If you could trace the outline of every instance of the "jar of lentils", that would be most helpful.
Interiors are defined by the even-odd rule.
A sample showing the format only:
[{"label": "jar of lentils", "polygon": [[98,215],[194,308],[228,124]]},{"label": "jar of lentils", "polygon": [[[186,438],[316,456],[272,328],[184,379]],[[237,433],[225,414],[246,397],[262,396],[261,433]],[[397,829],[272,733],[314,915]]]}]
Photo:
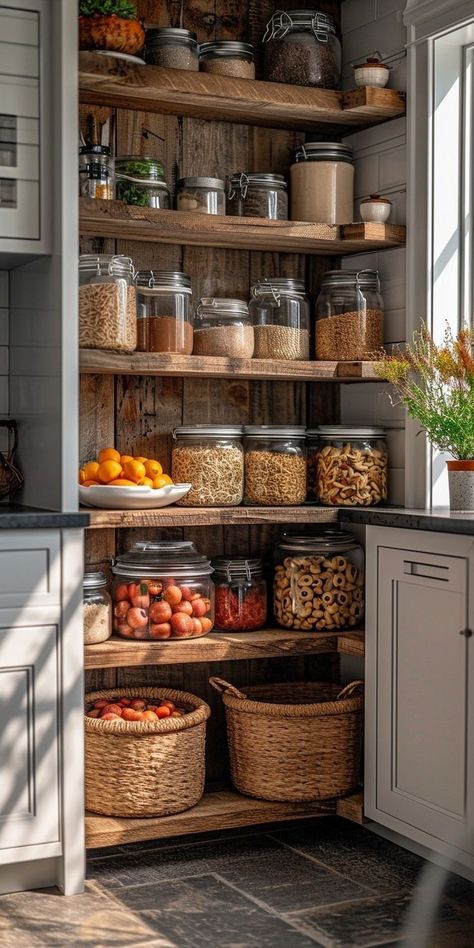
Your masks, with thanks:
[{"label": "jar of lentils", "polygon": [[199,507],[218,507],[235,506],[241,503],[243,498],[244,464],[242,441],[242,427],[238,425],[196,425],[176,428],[173,434],[174,443],[172,450],[172,476],[174,483],[191,483],[191,488],[186,496],[177,502],[180,506]]},{"label": "jar of lentils", "polygon": [[311,456],[309,475],[312,481],[311,492],[322,504],[330,506],[374,506],[387,501],[388,459],[386,444],[386,434],[384,428],[334,425],[322,425],[314,432],[311,439]]},{"label": "jar of lentils", "polygon": [[231,558],[220,557],[213,560],[215,591],[215,625],[218,630],[227,631],[242,632],[260,629],[265,624],[267,617],[267,593],[261,558]]},{"label": "jar of lentils", "polygon": [[145,51],[145,63],[164,67],[182,70],[199,71],[199,48],[196,34],[186,29],[167,27],[153,27],[146,30]]},{"label": "jar of lentils", "polygon": [[255,79],[254,47],[249,43],[233,41],[214,41],[201,44],[199,50],[199,66],[201,71],[212,74],[230,76],[236,78]]},{"label": "jar of lentils", "polygon": [[170,352],[191,355],[193,348],[192,301],[191,278],[186,274],[179,271],[140,270],[136,276],[137,298],[137,350],[149,352]]},{"label": "jar of lentils", "polygon": [[274,220],[288,220],[288,201],[286,180],[283,175],[276,174],[239,172],[229,176],[227,203],[227,213],[232,216],[263,218]]},{"label": "jar of lentils", "polygon": [[237,299],[213,298],[204,298],[198,303],[194,320],[194,355],[209,356],[244,359],[250,359],[254,351],[254,330],[251,323],[247,303]]},{"label": "jar of lentils", "polygon": [[316,359],[332,361],[357,361],[374,359],[383,346],[384,339],[383,300],[381,295],[378,270],[332,270],[324,275],[316,304]]},{"label": "jar of lentils", "polygon": [[252,287],[249,308],[254,328],[255,341],[254,358],[285,360],[309,360],[309,340],[310,306],[303,281],[291,278],[275,278],[260,278]]},{"label": "jar of lentils", "polygon": [[301,426],[263,425],[263,426],[244,426],[245,479],[244,502],[249,505],[268,506],[294,506],[304,504],[306,497],[306,465],[305,428]]},{"label": "jar of lentils", "polygon": [[135,274],[131,258],[122,256],[103,254],[96,255],[88,254],[79,256],[79,338],[81,347],[128,352],[132,352],[137,348],[136,290],[133,282]]},{"label": "jar of lentils", "polygon": [[331,89],[339,89],[341,81],[341,45],[336,35],[334,20],[329,15],[315,9],[298,9],[287,12],[279,10],[275,12],[268,23],[263,39],[265,53],[264,74],[268,81]]}]

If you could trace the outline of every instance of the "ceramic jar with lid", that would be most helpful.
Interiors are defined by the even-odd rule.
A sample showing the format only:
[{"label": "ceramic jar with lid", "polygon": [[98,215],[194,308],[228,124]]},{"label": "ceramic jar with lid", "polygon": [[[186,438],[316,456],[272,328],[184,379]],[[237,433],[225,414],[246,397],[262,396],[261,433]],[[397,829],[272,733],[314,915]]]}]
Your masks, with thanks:
[{"label": "ceramic jar with lid", "polygon": [[115,163],[116,177],[116,198],[126,203],[132,205],[156,208],[169,209],[170,205],[170,192],[164,177],[164,171],[162,163],[158,159],[145,156],[122,156],[116,158]]},{"label": "ceramic jar with lid", "polygon": [[207,507],[236,506],[242,502],[244,478],[244,461],[242,443],[242,426],[236,425],[203,424],[176,428],[173,433],[174,444],[172,450],[172,476],[175,483],[191,483],[191,489],[183,499],[177,502],[180,506]]},{"label": "ceramic jar with lid", "polygon": [[224,631],[253,631],[259,629],[265,624],[267,617],[267,592],[261,558],[231,558],[219,557],[211,561],[214,569],[215,598],[216,607],[215,620],[216,629]]},{"label": "ceramic jar with lid", "polygon": [[186,29],[167,27],[158,28],[153,27],[146,30],[145,53],[145,63],[164,67],[182,70],[199,71],[199,48],[196,34]]},{"label": "ceramic jar with lid", "polygon": [[241,300],[222,298],[202,298],[197,307],[194,319],[194,354],[204,356],[218,356],[230,358],[252,358],[254,351],[254,329],[251,322],[247,304]]},{"label": "ceramic jar with lid", "polygon": [[227,212],[230,216],[265,218],[275,220],[288,220],[288,206],[287,185],[283,175],[276,174],[239,172],[230,176],[228,181]]},{"label": "ceramic jar with lid", "polygon": [[128,352],[134,352],[137,342],[136,295],[134,283],[135,273],[132,260],[125,256],[105,254],[86,254],[79,257],[79,338],[81,348],[92,348]]},{"label": "ceramic jar with lid", "polygon": [[107,640],[112,634],[112,603],[110,595],[107,589],[107,579],[103,571],[88,571],[84,574],[83,583],[83,605],[84,645],[93,645]]},{"label": "ceramic jar with lid", "polygon": [[212,74],[230,76],[236,78],[255,79],[254,47],[249,43],[234,41],[212,41],[200,45],[199,52],[199,66],[201,71]]},{"label": "ceramic jar with lid", "polygon": [[295,9],[287,12],[279,10],[275,12],[268,23],[263,39],[265,51],[265,79],[275,82],[329,89],[336,89],[340,87],[341,79],[341,45],[336,33],[334,21],[331,16],[321,11],[313,9]]},{"label": "ceramic jar with lid", "polygon": [[354,67],[354,73],[355,83],[357,87],[362,87],[367,86],[383,88],[387,85],[390,73],[389,67],[380,61],[380,59],[373,57],[369,57],[367,61]]},{"label": "ceramic jar with lid", "polygon": [[303,280],[289,278],[273,277],[259,279],[252,287],[249,308],[254,328],[255,340],[254,358],[282,360],[307,360],[309,356],[310,307]]},{"label": "ceramic jar with lid", "polygon": [[310,448],[311,456],[309,467],[309,477],[314,480],[311,486],[311,491],[321,504],[331,506],[374,506],[387,501],[388,461],[385,428],[336,425],[323,425],[311,432]]},{"label": "ceramic jar with lid", "polygon": [[306,497],[306,460],[305,427],[295,425],[251,425],[244,427],[245,477],[244,502],[249,505],[264,506],[294,506],[304,504]]},{"label": "ceramic jar with lid", "polygon": [[374,359],[383,346],[384,338],[384,306],[381,294],[378,270],[332,270],[324,275],[316,304],[316,359],[332,361],[359,361]]},{"label": "ceramic jar with lid", "polygon": [[360,212],[363,222],[386,223],[389,219],[392,207],[392,202],[388,199],[377,194],[373,194],[360,202]]},{"label": "ceramic jar with lid", "polygon": [[79,151],[79,196],[87,198],[110,200],[114,198],[114,160],[111,155],[109,146],[95,145],[81,147]]},{"label": "ceramic jar with lid", "polygon": [[176,186],[176,204],[177,210],[196,213],[215,215],[225,215],[225,183],[223,179],[200,176],[179,179]]},{"label": "ceramic jar with lid", "polygon": [[293,154],[293,162],[290,169],[291,187],[291,220],[306,221],[335,225],[351,223],[354,215],[354,166],[352,162],[352,150],[349,146],[335,142],[308,142],[298,147]]},{"label": "ceramic jar with lid", "polygon": [[142,270],[136,275],[137,305],[137,351],[156,352],[170,352],[191,355],[193,348],[192,300],[191,278],[186,274],[179,271]]}]

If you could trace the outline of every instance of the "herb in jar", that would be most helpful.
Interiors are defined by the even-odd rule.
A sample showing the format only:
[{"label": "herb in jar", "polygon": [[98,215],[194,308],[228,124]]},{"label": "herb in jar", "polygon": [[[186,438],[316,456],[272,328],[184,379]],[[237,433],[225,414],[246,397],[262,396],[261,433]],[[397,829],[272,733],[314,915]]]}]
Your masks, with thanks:
[{"label": "herb in jar", "polygon": [[156,159],[135,157],[128,158],[117,158],[115,163],[116,171],[116,198],[130,205],[162,207],[169,208],[169,192],[166,185],[162,163]]}]

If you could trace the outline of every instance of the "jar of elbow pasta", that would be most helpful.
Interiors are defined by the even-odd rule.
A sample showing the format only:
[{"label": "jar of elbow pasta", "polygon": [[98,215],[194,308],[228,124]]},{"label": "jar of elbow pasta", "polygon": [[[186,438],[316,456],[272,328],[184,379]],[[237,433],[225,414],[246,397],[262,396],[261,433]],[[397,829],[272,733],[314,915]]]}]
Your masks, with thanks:
[{"label": "jar of elbow pasta", "polygon": [[364,618],[364,555],[362,547],[351,533],[333,529],[311,534],[295,534],[285,533],[281,536],[275,552],[273,601],[276,623],[286,628],[317,631],[315,632],[335,631],[358,626]]}]

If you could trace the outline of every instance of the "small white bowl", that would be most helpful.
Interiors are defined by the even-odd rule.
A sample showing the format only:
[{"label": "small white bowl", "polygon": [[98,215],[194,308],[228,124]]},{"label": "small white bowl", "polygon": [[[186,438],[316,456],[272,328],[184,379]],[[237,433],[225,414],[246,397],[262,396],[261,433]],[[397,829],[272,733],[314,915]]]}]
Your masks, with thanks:
[{"label": "small white bowl", "polygon": [[154,489],[146,486],[139,487],[99,485],[87,487],[79,486],[79,498],[82,505],[107,509],[130,509],[134,510],[149,509],[164,507],[175,503],[186,495],[191,488],[192,484],[172,484],[158,489]]},{"label": "small white bowl", "polygon": [[369,60],[368,62],[354,68],[355,83],[357,87],[369,86],[383,88],[387,86],[390,71],[388,67],[378,62],[371,63]]},{"label": "small white bowl", "polygon": [[392,208],[392,204],[389,199],[380,197],[379,195],[371,195],[368,199],[364,199],[360,204],[360,213],[362,221],[366,222],[381,223],[386,223],[389,218]]}]

